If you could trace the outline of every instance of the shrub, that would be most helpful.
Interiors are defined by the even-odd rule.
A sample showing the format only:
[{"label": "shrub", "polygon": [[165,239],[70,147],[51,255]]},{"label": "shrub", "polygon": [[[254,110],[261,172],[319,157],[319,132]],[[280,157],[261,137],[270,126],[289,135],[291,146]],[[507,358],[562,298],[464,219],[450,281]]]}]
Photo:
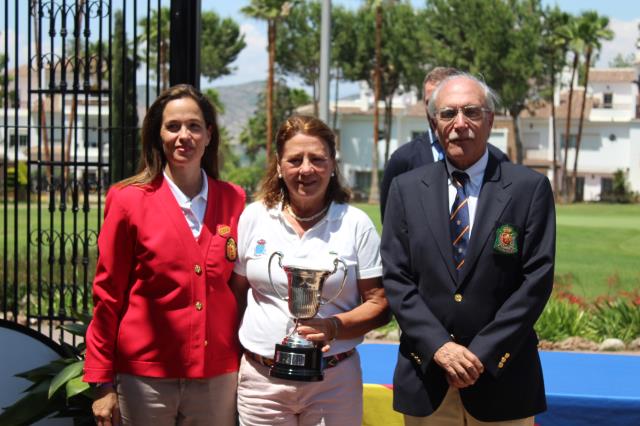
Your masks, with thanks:
[{"label": "shrub", "polygon": [[11,166],[7,167],[7,177],[6,179],[7,191],[6,195],[13,196],[14,192],[14,187],[17,191],[17,196],[18,200],[26,200],[28,192],[27,190],[28,178],[28,168],[26,162],[22,161],[18,161],[17,166]]},{"label": "shrub", "polygon": [[591,314],[591,318],[589,322],[589,330],[591,335],[595,336],[598,341],[602,341],[606,338],[617,338],[623,340],[626,344],[640,336],[640,307],[627,299],[621,297],[614,300],[608,300],[594,304]]},{"label": "shrub", "polygon": [[560,341],[573,336],[586,337],[589,329],[589,318],[586,312],[580,304],[571,302],[565,299],[555,298],[551,298],[540,317],[535,325],[535,329],[540,339],[552,341]]},{"label": "shrub", "polygon": [[629,203],[637,201],[637,195],[633,192],[627,179],[627,174],[623,169],[619,169],[614,172],[612,188],[610,192],[603,192],[601,195],[601,201],[605,202],[622,203]]},{"label": "shrub", "polygon": [[601,343],[605,338],[618,338],[627,343],[640,336],[640,295],[638,291],[632,292],[622,292],[614,296],[607,295],[598,297],[595,302],[589,303],[569,292],[565,287],[561,286],[556,288],[544,311],[535,325],[535,329],[540,339],[552,341],[560,341],[570,337],[581,337]]}]

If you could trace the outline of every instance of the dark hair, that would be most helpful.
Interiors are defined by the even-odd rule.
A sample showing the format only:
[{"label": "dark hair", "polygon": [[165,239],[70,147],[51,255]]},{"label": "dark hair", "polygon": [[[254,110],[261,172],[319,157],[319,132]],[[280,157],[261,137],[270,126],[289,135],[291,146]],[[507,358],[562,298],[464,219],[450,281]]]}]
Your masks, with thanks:
[{"label": "dark hair", "polygon": [[136,185],[142,186],[151,183],[162,173],[167,161],[160,136],[163,116],[166,105],[171,101],[184,98],[191,98],[197,103],[202,114],[207,128],[210,133],[210,142],[206,147],[201,162],[201,166],[209,177],[218,179],[218,156],[219,134],[214,107],[204,95],[196,88],[187,84],[180,84],[171,87],[161,93],[149,108],[145,116],[141,131],[142,149],[139,172],[135,175],[119,182],[119,186]]},{"label": "dark hair", "polygon": [[[277,164],[283,153],[286,142],[298,134],[301,134],[318,138],[326,143],[332,160],[336,161],[336,145],[335,134],[323,121],[311,116],[296,115],[288,118],[280,126],[276,135],[276,156],[272,156],[266,175],[261,182],[260,187],[255,196],[257,199],[261,199],[268,208],[273,208],[278,202],[289,203],[289,194],[285,183],[278,175]],[[339,169],[336,163],[335,173],[330,179],[326,194],[326,202],[347,203],[351,197],[349,189],[343,185]]]}]

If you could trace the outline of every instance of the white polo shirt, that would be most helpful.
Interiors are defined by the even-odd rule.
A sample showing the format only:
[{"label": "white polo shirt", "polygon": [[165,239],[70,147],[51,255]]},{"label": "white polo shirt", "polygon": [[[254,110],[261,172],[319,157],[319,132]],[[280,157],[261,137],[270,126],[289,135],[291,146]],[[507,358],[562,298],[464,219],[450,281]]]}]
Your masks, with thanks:
[{"label": "white polo shirt", "polygon": [[168,183],[169,187],[185,217],[194,237],[197,239],[201,232],[207,205],[208,191],[208,180],[205,171],[201,168],[202,184],[200,192],[192,198],[185,195],[181,190],[164,171],[164,177]]},{"label": "white polo shirt", "polygon": [[[245,208],[240,218],[238,228],[238,258],[233,271],[248,278],[251,287],[248,297],[246,309],[239,332],[240,341],[247,350],[272,359],[276,343],[280,343],[293,327],[293,321],[286,302],[277,295],[269,282],[268,269],[269,258],[274,251],[283,252],[283,266],[298,259],[333,270],[333,261],[337,256],[347,264],[347,280],[343,290],[337,298],[329,304],[321,305],[317,317],[325,318],[357,307],[362,302],[357,286],[357,280],[383,276],[379,251],[380,239],[372,222],[364,212],[347,204],[332,203],[326,216],[299,237],[283,215],[280,205],[268,210],[262,202],[255,202]],[[287,278],[285,272],[279,267],[277,255],[271,265],[271,273],[280,295],[287,296]],[[328,277],[324,284],[322,296],[326,300],[335,296],[342,280],[342,265],[337,272]],[[363,341],[363,337],[345,340],[340,339],[333,342],[327,356],[347,351]]]}]

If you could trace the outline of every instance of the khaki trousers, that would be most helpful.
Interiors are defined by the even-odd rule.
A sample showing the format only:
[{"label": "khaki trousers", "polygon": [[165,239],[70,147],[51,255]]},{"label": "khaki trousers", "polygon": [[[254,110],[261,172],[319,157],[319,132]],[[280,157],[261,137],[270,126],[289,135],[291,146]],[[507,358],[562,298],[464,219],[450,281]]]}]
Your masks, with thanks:
[{"label": "khaki trousers", "polygon": [[200,425],[221,426],[236,426],[236,397],[237,373],[233,372],[206,379],[176,379],[154,378],[123,374],[119,374],[117,378],[117,390],[121,412],[123,425],[140,426],[144,425],[161,426],[196,426]]},{"label": "khaki trousers", "polygon": [[285,380],[269,376],[269,368],[243,355],[241,362],[238,380],[238,409],[240,426],[362,426],[362,396],[363,392],[362,375],[359,356],[357,352],[348,358],[339,362],[335,367],[324,369],[324,380],[317,382],[306,382]]},{"label": "khaki trousers", "polygon": [[417,417],[404,415],[405,426],[534,426],[534,417],[506,421],[490,422],[484,422],[476,419],[469,414],[464,407],[458,389],[450,387],[442,403],[432,415],[424,417]]}]

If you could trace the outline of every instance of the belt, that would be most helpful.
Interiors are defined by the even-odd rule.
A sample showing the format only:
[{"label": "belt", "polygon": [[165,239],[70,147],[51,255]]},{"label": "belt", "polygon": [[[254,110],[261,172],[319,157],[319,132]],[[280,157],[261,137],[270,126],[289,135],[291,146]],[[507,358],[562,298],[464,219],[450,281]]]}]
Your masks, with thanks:
[{"label": "belt", "polygon": [[[323,357],[323,367],[328,368],[335,367],[339,362],[344,360],[348,358],[355,353],[356,349],[352,348],[350,350],[330,356]],[[245,349],[244,352],[245,356],[262,365],[271,368],[275,363],[273,359],[262,356],[252,352]]]}]

